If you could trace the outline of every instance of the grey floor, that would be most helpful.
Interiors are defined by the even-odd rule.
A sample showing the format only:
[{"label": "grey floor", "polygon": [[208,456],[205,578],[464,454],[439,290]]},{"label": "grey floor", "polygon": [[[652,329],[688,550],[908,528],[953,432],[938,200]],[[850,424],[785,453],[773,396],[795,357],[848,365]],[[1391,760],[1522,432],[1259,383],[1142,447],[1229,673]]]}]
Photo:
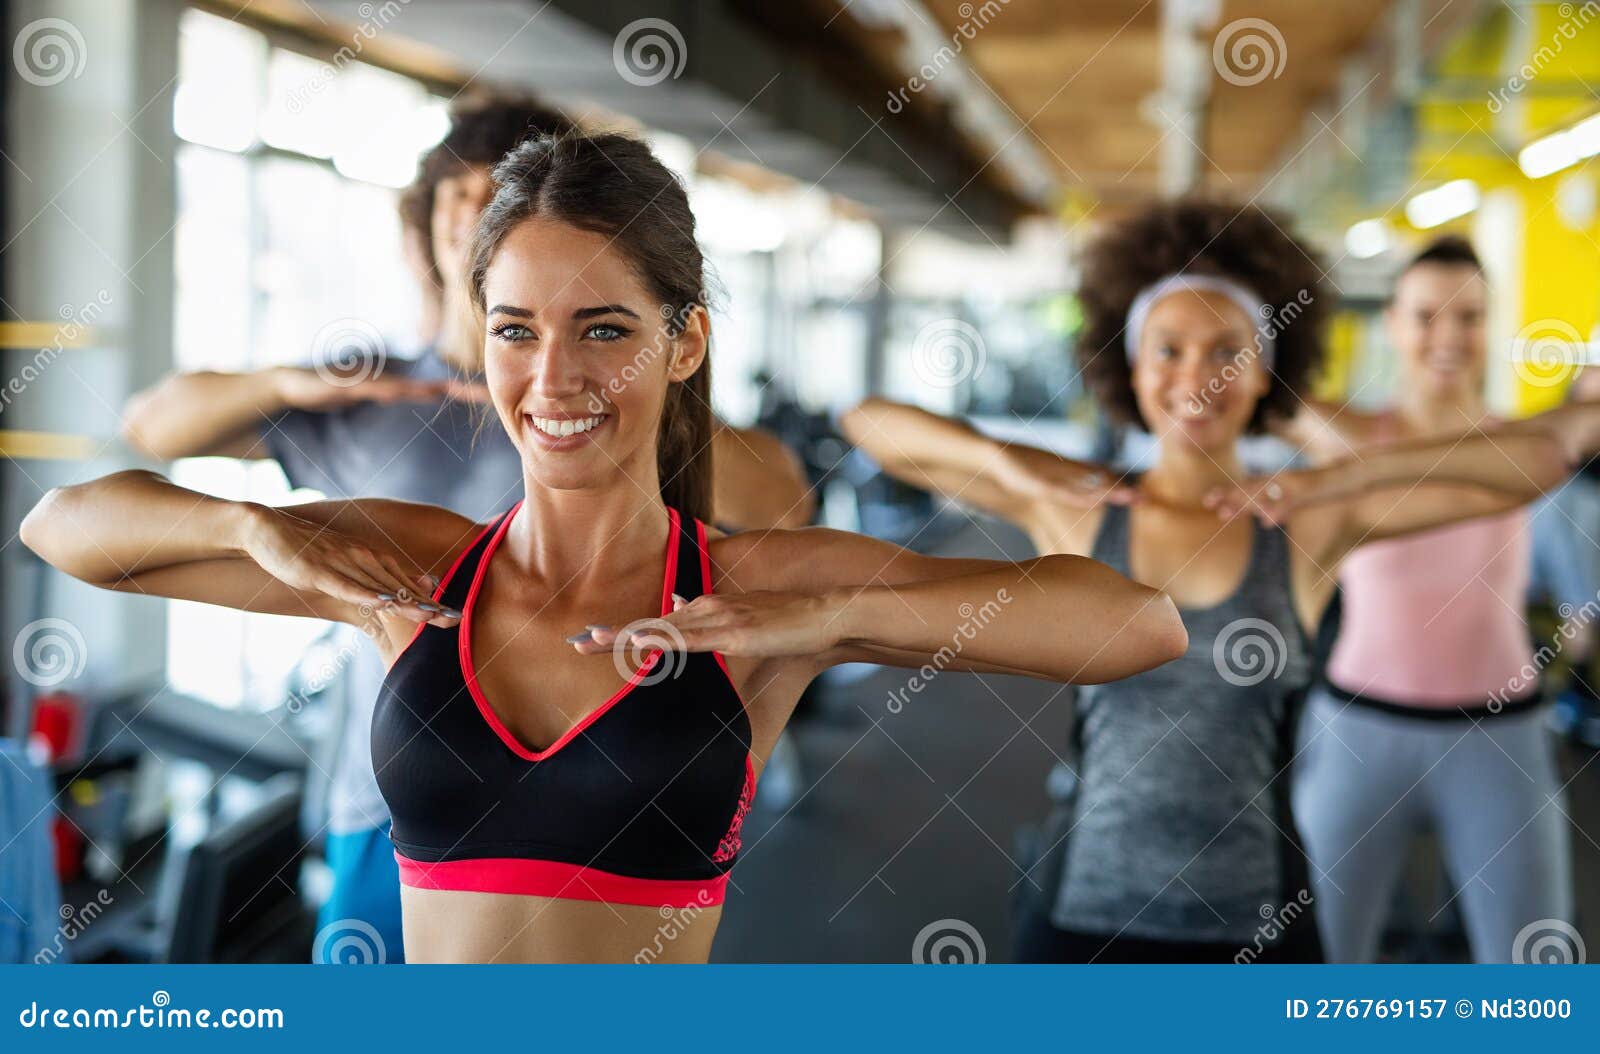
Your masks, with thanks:
[{"label": "grey floor", "polygon": [[[958,919],[977,933],[989,962],[1008,961],[1010,949],[1008,907],[1021,874],[1013,863],[1018,827],[1041,820],[1047,809],[1045,777],[1067,742],[1071,691],[1025,679],[942,673],[894,714],[889,707],[890,692],[906,688],[908,672],[878,669],[848,689],[831,692],[824,713],[797,724],[795,737],[808,786],[788,810],[757,807],[747,820],[744,854],[737,868],[712,958],[727,962],[908,962],[919,933],[932,924]],[[1600,955],[1600,770],[1592,751],[1562,748],[1580,903],[1580,928],[1593,958]],[[1021,538],[987,523],[959,531],[936,551],[1025,554]]]}]

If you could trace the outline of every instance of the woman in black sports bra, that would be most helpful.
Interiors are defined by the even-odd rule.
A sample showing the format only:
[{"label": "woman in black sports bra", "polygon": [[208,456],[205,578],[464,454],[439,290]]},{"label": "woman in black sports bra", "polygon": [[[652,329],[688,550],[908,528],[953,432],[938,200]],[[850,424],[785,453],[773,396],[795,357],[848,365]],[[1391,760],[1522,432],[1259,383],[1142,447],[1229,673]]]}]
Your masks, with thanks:
[{"label": "woman in black sports bra", "polygon": [[[705,961],[759,770],[805,684],[827,665],[851,661],[1021,673],[1060,681],[1097,682],[1137,673],[1182,654],[1186,636],[1167,597],[1083,558],[1048,556],[1022,563],[928,558],[866,537],[821,529],[723,535],[705,528],[710,496],[709,327],[692,215],[680,183],[635,139],[612,135],[526,141],[496,167],[497,193],[475,232],[470,286],[485,324],[486,379],[495,413],[522,455],[525,486],[488,525],[430,506],[360,499],[275,509],[188,492],[149,472],[125,472],[48,493],[23,524],[23,541],[55,566],[96,585],[254,610],[348,621],[370,631],[391,664],[372,730],[374,765],[394,818],[393,837],[402,872],[406,961]],[[665,917],[677,937],[660,940]]]}]

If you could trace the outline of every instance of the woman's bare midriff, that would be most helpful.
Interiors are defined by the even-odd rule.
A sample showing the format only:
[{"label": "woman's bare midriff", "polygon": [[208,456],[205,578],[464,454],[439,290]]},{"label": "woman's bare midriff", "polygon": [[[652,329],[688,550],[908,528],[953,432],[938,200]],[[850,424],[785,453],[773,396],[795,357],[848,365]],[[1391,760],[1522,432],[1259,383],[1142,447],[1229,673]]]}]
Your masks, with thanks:
[{"label": "woman's bare midriff", "polygon": [[722,905],[663,908],[521,895],[401,888],[406,962],[411,963],[702,963],[708,960]]}]

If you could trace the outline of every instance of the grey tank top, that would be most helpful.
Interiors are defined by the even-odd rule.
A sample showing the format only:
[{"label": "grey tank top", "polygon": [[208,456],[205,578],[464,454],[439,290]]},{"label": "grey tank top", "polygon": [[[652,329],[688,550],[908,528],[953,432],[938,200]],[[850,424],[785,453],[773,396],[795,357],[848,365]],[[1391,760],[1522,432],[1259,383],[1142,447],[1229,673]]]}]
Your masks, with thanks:
[{"label": "grey tank top", "polygon": [[[1058,927],[1086,933],[1181,941],[1253,941],[1264,918],[1277,912],[1304,882],[1288,804],[1288,764],[1293,752],[1293,723],[1312,671],[1311,649],[1293,607],[1287,538],[1281,530],[1254,523],[1247,573],[1236,592],[1215,606],[1180,611],[1190,640],[1184,657],[1122,681],[1078,688],[1075,734],[1080,776],[1052,920]],[[1108,506],[1093,548],[1092,557],[1130,577],[1128,507]]]}]

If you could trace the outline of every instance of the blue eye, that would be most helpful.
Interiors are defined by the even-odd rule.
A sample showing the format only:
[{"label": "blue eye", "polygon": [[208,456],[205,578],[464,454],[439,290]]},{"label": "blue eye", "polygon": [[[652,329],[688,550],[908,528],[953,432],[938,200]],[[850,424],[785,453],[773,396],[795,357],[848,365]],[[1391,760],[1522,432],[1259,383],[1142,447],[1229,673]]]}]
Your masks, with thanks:
[{"label": "blue eye", "polygon": [[491,334],[499,339],[511,342],[516,342],[531,338],[532,334],[528,327],[514,323],[505,323],[490,329]]},{"label": "blue eye", "polygon": [[591,338],[606,342],[610,342],[622,339],[629,335],[629,331],[619,326],[608,324],[596,324],[586,329],[585,336]]}]

